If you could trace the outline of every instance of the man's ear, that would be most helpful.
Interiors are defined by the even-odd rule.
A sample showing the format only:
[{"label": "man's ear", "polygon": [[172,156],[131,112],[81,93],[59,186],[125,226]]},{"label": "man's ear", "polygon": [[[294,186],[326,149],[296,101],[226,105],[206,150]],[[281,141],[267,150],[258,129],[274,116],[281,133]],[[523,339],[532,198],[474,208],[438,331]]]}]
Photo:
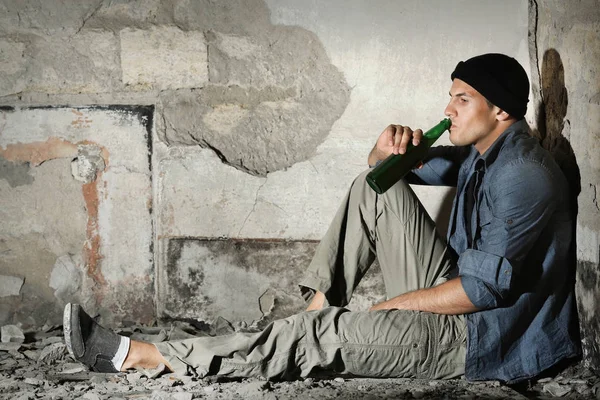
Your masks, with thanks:
[{"label": "man's ear", "polygon": [[508,113],[503,110],[499,108],[497,108],[496,113],[496,119],[499,121],[506,121],[512,118]]}]

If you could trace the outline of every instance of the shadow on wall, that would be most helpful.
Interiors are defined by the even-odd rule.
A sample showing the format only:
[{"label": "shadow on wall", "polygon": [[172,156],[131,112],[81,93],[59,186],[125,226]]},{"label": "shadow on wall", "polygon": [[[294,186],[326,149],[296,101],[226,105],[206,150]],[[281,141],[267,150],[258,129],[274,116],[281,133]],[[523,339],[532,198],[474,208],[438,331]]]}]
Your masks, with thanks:
[{"label": "shadow on wall", "polygon": [[559,53],[554,49],[548,49],[543,56],[541,75],[541,94],[542,100],[537,111],[537,122],[538,130],[537,134],[543,147],[551,152],[569,182],[573,203],[574,216],[577,216],[577,197],[581,191],[581,177],[575,154],[570,144],[570,121],[566,118],[568,103],[568,96],[564,78],[564,67]]},{"label": "shadow on wall", "polygon": [[[543,147],[551,153],[566,177],[569,184],[572,216],[572,243],[569,255],[569,264],[572,268],[581,269],[577,260],[577,241],[576,230],[578,210],[578,204],[577,199],[581,191],[581,177],[575,154],[570,143],[570,121],[566,119],[568,104],[568,92],[565,86],[564,69],[560,54],[554,49],[549,49],[544,52],[541,70],[541,100],[537,112],[537,123],[538,131],[533,133],[539,138]],[[581,283],[581,271],[573,271],[572,275],[574,279],[578,274]],[[581,327],[581,331],[585,334],[585,327]],[[580,308],[579,313],[586,312]],[[575,330],[579,327],[570,327]]]}]

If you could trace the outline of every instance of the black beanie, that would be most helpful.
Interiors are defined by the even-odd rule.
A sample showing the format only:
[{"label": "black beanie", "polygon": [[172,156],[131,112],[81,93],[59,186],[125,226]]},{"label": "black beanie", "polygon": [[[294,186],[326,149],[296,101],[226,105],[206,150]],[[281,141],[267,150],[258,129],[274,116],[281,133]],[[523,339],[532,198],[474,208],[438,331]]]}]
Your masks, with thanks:
[{"label": "black beanie", "polygon": [[459,62],[451,76],[452,81],[456,78],[460,79],[474,88],[490,102],[517,119],[523,118],[527,109],[529,90],[529,81],[526,73],[522,66],[514,58],[501,54],[491,53],[478,56]]}]

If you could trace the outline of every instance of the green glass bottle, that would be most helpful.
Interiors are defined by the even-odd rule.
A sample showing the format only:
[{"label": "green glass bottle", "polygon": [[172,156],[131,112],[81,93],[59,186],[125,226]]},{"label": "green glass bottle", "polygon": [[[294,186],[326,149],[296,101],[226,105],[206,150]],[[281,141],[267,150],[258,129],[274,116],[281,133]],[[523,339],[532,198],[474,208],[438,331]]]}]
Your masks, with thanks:
[{"label": "green glass bottle", "polygon": [[416,167],[418,163],[424,159],[427,154],[428,150],[432,145],[451,125],[450,119],[445,119],[424,133],[419,145],[413,147],[412,140],[408,145],[405,154],[392,154],[384,160],[366,176],[366,180],[370,187],[378,194],[382,194],[401,179],[409,172]]}]

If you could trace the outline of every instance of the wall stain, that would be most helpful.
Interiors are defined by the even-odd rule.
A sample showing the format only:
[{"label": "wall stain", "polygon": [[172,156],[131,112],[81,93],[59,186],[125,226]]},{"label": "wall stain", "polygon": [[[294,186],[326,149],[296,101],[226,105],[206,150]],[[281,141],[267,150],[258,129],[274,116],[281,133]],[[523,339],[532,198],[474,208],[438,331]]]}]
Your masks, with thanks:
[{"label": "wall stain", "polygon": [[73,158],[77,157],[79,145],[94,145],[99,146],[102,150],[101,155],[108,167],[109,160],[109,154],[106,148],[92,141],[86,140],[74,143],[55,137],[51,137],[44,142],[37,142],[10,144],[4,148],[0,145],[0,156],[8,161],[17,162],[28,162],[32,167],[36,167],[47,161],[60,158]]},{"label": "wall stain", "polygon": [[[587,364],[598,373],[600,373],[600,340],[598,340],[597,329],[600,325],[600,316],[595,308],[590,309],[579,305],[578,310],[580,317],[583,342],[584,358]],[[592,304],[597,304],[600,299],[600,279],[598,273],[599,265],[593,262],[581,260],[577,262],[578,281],[577,282],[578,286],[577,290],[580,305],[585,298],[585,303]]]},{"label": "wall stain", "polygon": [[30,169],[29,163],[25,162],[18,162],[5,160],[4,158],[0,157],[0,179],[3,179],[7,181],[11,188],[14,188],[19,186],[30,185],[35,181],[34,177],[30,173]]},{"label": "wall stain", "polygon": [[[88,269],[88,275],[96,282],[102,285],[107,283],[100,270],[100,262],[103,258],[100,252],[101,243],[101,239],[98,227],[98,211],[99,201],[97,184],[99,179],[82,185],[82,191],[88,215],[88,219],[86,231],[86,242],[84,246],[84,256]],[[103,174],[100,171],[98,178]]]},{"label": "wall stain", "polygon": [[[240,318],[262,324],[277,318],[282,318],[300,310],[304,305],[296,286],[304,267],[309,263],[318,241],[298,241],[271,239],[193,238],[176,237],[169,240],[164,274],[166,291],[159,293],[158,302],[163,308],[159,317],[172,319],[191,318],[206,318],[213,313],[228,318]],[[246,312],[239,310],[233,313],[237,317],[219,314],[235,305],[240,291],[254,298],[247,299]],[[230,296],[222,297],[218,295],[220,288],[231,291]],[[273,285],[269,290],[265,289],[264,284]]]}]

